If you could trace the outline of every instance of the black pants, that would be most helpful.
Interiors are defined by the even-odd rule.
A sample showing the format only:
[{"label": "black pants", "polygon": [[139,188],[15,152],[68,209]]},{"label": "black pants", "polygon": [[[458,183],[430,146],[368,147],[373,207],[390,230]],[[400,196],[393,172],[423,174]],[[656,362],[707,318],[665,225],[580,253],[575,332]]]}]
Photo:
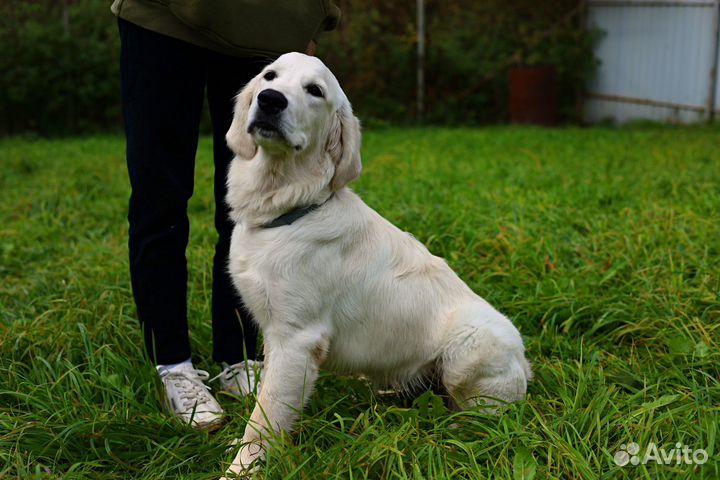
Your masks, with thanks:
[{"label": "black pants", "polygon": [[194,168],[202,107],[206,89],[213,130],[215,209],[215,226],[219,236],[213,262],[212,322],[213,330],[213,359],[219,362],[237,363],[245,357],[255,359],[257,330],[231,283],[226,268],[232,227],[225,202],[227,169],[233,156],[227,147],[224,136],[232,120],[233,99],[240,89],[267,64],[266,60],[229,57],[153,32],[121,19],[119,23],[121,42],[121,91],[127,143],[127,162],[132,191],[129,204],[129,247],[131,280],[138,316],[142,324],[147,352],[153,361],[160,364],[177,363],[190,357],[187,317],[187,269],[185,253],[189,234],[187,204],[193,192]]}]

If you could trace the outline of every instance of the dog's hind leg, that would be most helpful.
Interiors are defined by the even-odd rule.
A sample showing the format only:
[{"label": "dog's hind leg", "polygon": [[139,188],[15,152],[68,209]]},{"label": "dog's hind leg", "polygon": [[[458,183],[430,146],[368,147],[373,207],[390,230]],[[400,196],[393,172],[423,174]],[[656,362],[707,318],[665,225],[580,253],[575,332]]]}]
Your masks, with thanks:
[{"label": "dog's hind leg", "polygon": [[524,347],[519,333],[509,320],[488,305],[480,303],[462,307],[455,312],[453,323],[448,332],[447,342],[440,358],[441,377],[443,384],[453,400],[452,408],[461,409],[484,404],[496,406],[523,398],[531,375],[530,367],[524,355]]}]

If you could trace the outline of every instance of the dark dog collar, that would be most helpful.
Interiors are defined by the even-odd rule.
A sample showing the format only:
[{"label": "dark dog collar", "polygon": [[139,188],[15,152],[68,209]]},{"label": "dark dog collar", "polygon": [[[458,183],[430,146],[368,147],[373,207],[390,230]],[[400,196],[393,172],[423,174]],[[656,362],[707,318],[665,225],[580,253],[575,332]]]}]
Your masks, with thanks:
[{"label": "dark dog collar", "polygon": [[299,219],[319,208],[329,201],[334,195],[334,191],[324,202],[303,207],[297,207],[260,226],[260,228],[273,228],[283,226],[290,225]]}]

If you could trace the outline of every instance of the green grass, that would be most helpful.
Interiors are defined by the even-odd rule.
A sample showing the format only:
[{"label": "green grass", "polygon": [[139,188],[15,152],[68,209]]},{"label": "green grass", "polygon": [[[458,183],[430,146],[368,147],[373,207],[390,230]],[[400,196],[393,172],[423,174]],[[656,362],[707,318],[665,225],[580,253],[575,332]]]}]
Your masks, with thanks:
[{"label": "green grass", "polygon": [[[526,400],[510,406],[499,417],[472,412],[452,414],[429,392],[414,400],[376,395],[361,381],[324,374],[298,426],[280,452],[270,454],[263,478],[388,478],[710,478],[720,478],[718,427],[720,416],[720,129],[649,126],[624,129],[573,129],[493,128],[477,130],[422,129],[369,131],[364,135],[364,174],[354,187],[367,203],[445,258],[471,287],[512,318],[523,334],[536,375]],[[232,421],[215,435],[193,431],[163,416],[156,374],[144,359],[129,283],[126,248],[126,201],[129,194],[122,138],[111,136],[60,140],[0,139],[0,478],[215,478],[235,453],[224,451],[228,442],[241,433],[253,403],[219,395]],[[210,267],[213,244],[211,143],[204,138],[198,152],[196,192],[191,204],[189,312],[195,363],[215,374],[219,368],[210,363]],[[613,454],[630,441],[670,449],[677,442],[708,452],[706,465],[615,466]]]}]

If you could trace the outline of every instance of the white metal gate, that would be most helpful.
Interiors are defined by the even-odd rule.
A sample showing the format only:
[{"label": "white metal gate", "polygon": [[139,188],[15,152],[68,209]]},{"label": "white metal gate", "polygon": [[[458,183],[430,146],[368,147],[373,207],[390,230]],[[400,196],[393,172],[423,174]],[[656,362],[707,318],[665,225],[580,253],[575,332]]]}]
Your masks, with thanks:
[{"label": "white metal gate", "polygon": [[599,28],[605,32],[595,51],[601,63],[596,76],[589,86],[585,104],[585,119],[592,122],[607,119],[623,122],[636,119],[647,119],[678,122],[690,122],[713,118],[713,113],[720,112],[720,83],[717,79],[717,70],[720,59],[719,43],[720,0],[587,0],[589,26]]}]

